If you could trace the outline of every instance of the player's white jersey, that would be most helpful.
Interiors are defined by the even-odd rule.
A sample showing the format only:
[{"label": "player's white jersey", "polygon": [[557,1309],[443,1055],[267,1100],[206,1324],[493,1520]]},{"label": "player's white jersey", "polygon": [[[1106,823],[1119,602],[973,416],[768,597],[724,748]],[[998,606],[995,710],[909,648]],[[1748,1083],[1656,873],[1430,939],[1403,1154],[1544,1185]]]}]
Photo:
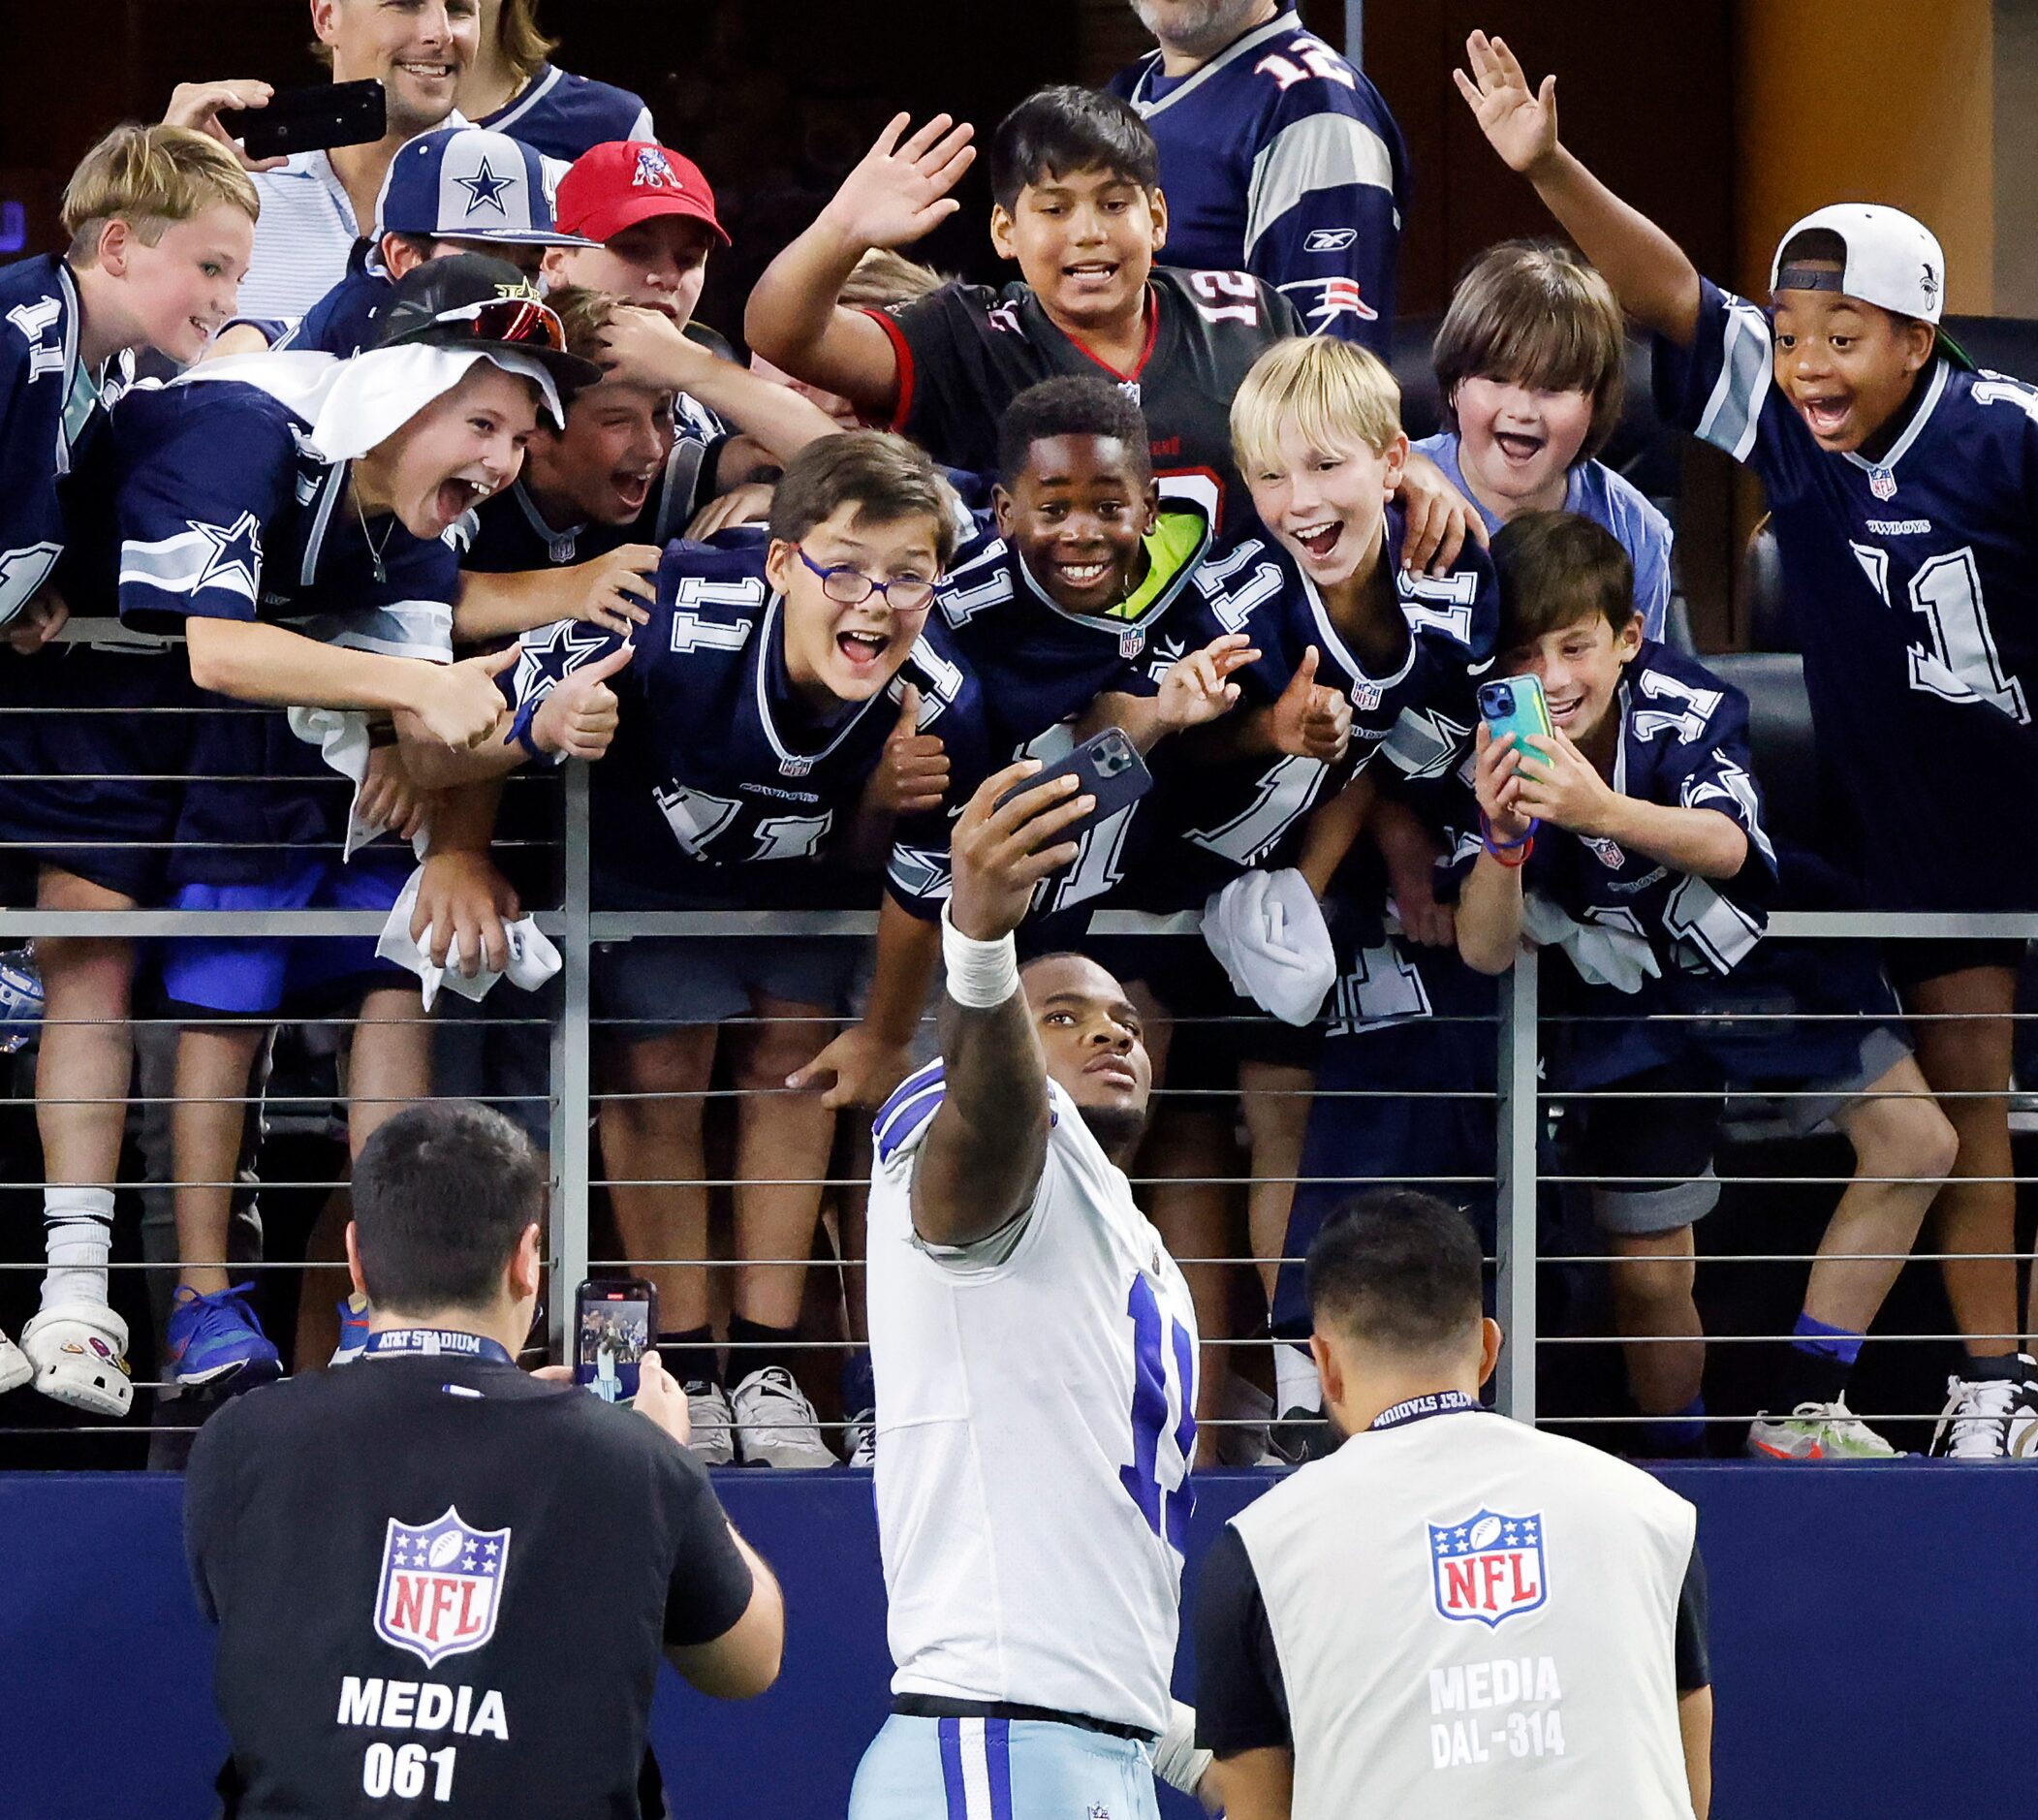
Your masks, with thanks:
[{"label": "player's white jersey", "polygon": [[1161,1732],[1169,1721],[1183,1544],[1192,1503],[1186,1465],[1193,1453],[1197,1337],[1193,1305],[1182,1274],[1067,1095],[1050,1083],[1051,1124],[1045,1172],[1021,1236],[1001,1262],[930,1252],[915,1237],[908,1204],[912,1173],[945,1087],[939,1060],[910,1077],[879,1115],[868,1219],[867,1294],[877,1409],[876,1493],[896,1691],[1025,1704]]},{"label": "player's white jersey", "polygon": [[1674,1635],[1697,1523],[1693,1506],[1643,1472],[1599,1451],[1484,1411],[1426,1415],[1423,1397],[1287,1480],[1234,1518],[1261,1592],[1287,1693],[1296,1758],[1295,1820],[1339,1820],[1368,1812],[1408,1820],[1510,1820],[1528,1815],[1622,1816],[1622,1820],[1689,1820],[1691,1808],[1678,1727]]}]

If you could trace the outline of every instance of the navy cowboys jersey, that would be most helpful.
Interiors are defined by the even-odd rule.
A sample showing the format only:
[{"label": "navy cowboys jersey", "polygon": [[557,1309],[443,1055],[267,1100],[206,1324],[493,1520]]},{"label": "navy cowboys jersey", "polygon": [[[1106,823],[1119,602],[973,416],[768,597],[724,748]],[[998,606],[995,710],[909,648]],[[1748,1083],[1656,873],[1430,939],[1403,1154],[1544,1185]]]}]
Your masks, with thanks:
[{"label": "navy cowboys jersey", "polygon": [[[621,701],[619,729],[610,752],[591,770],[594,874],[598,898],[621,908],[738,897],[746,907],[815,903],[817,865],[834,861],[852,830],[862,792],[897,718],[895,700],[887,692],[822,721],[795,696],[784,658],[783,602],[765,579],[765,542],[739,533],[705,543],[674,543],[660,565],[650,621],[632,633],[638,655],[610,681]],[[618,635],[572,620],[524,634],[518,661],[501,681],[520,715],[571,672],[614,650]],[[950,739],[976,709],[974,685],[932,617],[899,675],[920,687],[922,730]]]},{"label": "navy cowboys jersey", "polygon": [[1189,748],[1159,747],[1154,767],[1161,785],[1144,832],[1156,852],[1140,869],[1142,901],[1158,908],[1191,908],[1243,868],[1289,863],[1306,812],[1340,789],[1379,752],[1407,774],[1427,775],[1458,755],[1474,723],[1476,680],[1491,663],[1498,623],[1498,583],[1486,551],[1468,540],[1453,572],[1440,578],[1402,571],[1403,514],[1387,508],[1381,561],[1393,578],[1407,632],[1395,664],[1369,668],[1339,634],[1318,591],[1270,535],[1248,537],[1205,561],[1196,576],[1189,609],[1170,629],[1170,640],[1129,685],[1150,694],[1175,659],[1229,632],[1243,632],[1262,657],[1235,674],[1244,707],[1270,705],[1280,697],[1312,645],[1319,653],[1316,682],[1342,692],[1352,706],[1351,748],[1337,766],[1285,753],[1200,766]]},{"label": "navy cowboys jersey", "polygon": [[[433,662],[451,659],[452,606],[458,589],[457,558],[443,540],[419,540],[392,518],[374,547],[349,502],[348,462],[329,463],[309,451],[306,424],[258,384],[205,378],[203,366],[180,382],[130,392],[111,418],[119,537],[118,605],[122,621],[147,631],[174,632],[190,617],[275,621],[324,643]],[[263,879],[292,848],[337,847],[344,837],[350,790],[276,712],[203,716],[195,740],[172,870],[177,882],[237,883]]]},{"label": "navy cowboys jersey", "polygon": [[1859,860],[1878,906],[1901,909],[2026,909],[2038,901],[2038,861],[2029,842],[2007,834],[1999,805],[2038,786],[2038,390],[2001,375],[1967,373],[1941,357],[1920,374],[1907,420],[1880,458],[1823,451],[1773,379],[1771,326],[1767,311],[1705,283],[1694,345],[1654,344],[1657,398],[1666,415],[1758,473],[1768,492],[1824,769],[1854,807]]},{"label": "navy cowboys jersey", "polygon": [[516,97],[503,107],[472,122],[475,126],[505,133],[534,148],[547,158],[571,162],[597,144],[620,141],[655,141],[656,135],[648,107],[631,91],[563,71],[545,62]]},{"label": "navy cowboys jersey", "polygon": [[1358,342],[1386,359],[1391,351],[1398,244],[1409,185],[1409,158],[1399,130],[1383,98],[1361,72],[1303,25],[1292,7],[1251,30],[1201,67],[1180,78],[1164,77],[1157,49],[1109,84],[1143,115],[1159,147],[1161,186],[1169,203],[1168,263],[1187,267],[1248,272],[1284,294],[1309,330]]},{"label": "navy cowboys jersey", "polygon": [[[1646,640],[1624,671],[1612,710],[1620,718],[1611,787],[1638,800],[1723,812],[1740,826],[1750,842],[1747,862],[1734,880],[1710,880],[1680,872],[1608,838],[1577,835],[1545,825],[1523,868],[1523,889],[1547,898],[1576,923],[1646,941],[1665,975],[1680,970],[1728,974],[1748,957],[1762,937],[1777,865],[1749,755],[1747,700],[1696,660]],[[1461,877],[1482,851],[1476,806],[1468,782],[1461,794],[1449,864]]]},{"label": "navy cowboys jersey", "polygon": [[1028,286],[1012,283],[1001,293],[956,282],[893,310],[869,312],[891,335],[898,361],[898,392],[891,427],[911,435],[946,465],[988,474],[997,471],[997,420],[1012,398],[1033,383],[1062,374],[1111,377],[1141,405],[1148,425],[1153,464],[1164,493],[1199,503],[1228,536],[1252,522],[1251,501],[1234,461],[1229,423],[1230,404],[1251,363],[1272,343],[1304,332],[1295,309],[1278,293],[1245,272],[1154,269],[1148,291],[1148,338],[1140,363],[1128,374],[1110,368],[1054,326]]},{"label": "navy cowboys jersey", "polygon": [[124,352],[105,378],[82,370],[78,350],[83,315],[73,273],[60,257],[24,260],[0,271],[0,625],[12,620],[50,577],[67,543],[59,485],[75,470],[90,436],[107,415],[100,407],[102,385],[109,401],[131,371],[131,357]]},{"label": "navy cowboys jersey", "polygon": [[[948,813],[915,819],[900,829],[888,877],[893,894],[906,909],[926,920],[937,916],[950,885],[949,822],[991,771],[1022,755],[1052,763],[1071,748],[1068,723],[1107,689],[1124,689],[1128,673],[1165,639],[1171,650],[1181,642],[1173,637],[1198,563],[1211,542],[1207,521],[1190,505],[1171,508],[1170,516],[1196,529],[1172,572],[1157,575],[1137,617],[1073,613],[1053,603],[1005,539],[989,532],[961,549],[937,592],[933,613],[981,687],[982,760],[966,765],[952,747]],[[1131,825],[1141,806],[1135,803],[1105,818],[1082,836],[1082,852],[1072,867],[1044,884],[1034,909],[1037,916],[1095,899],[1120,881]],[[1147,543],[1155,561],[1163,560],[1161,539]]]}]

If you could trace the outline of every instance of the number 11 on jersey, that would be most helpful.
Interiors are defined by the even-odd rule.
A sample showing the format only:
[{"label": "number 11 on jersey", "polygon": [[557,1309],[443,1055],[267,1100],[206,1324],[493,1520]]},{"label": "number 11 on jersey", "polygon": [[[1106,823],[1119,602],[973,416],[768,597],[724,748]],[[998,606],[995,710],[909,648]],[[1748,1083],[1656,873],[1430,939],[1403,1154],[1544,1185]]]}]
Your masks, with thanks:
[{"label": "number 11 on jersey", "polygon": [[[1162,1316],[1150,1279],[1144,1272],[1135,1276],[1128,1293],[1127,1313],[1134,1325],[1134,1369],[1131,1414],[1133,1459],[1120,1469],[1121,1482],[1156,1536],[1163,1537],[1176,1553],[1183,1553],[1195,1500],[1189,1474],[1195,1447],[1196,1359],[1193,1337],[1177,1318]],[[1176,1460],[1169,1462],[1172,1487],[1162,1487],[1161,1439],[1168,1427],[1171,1393],[1179,1414],[1172,1431]]]}]

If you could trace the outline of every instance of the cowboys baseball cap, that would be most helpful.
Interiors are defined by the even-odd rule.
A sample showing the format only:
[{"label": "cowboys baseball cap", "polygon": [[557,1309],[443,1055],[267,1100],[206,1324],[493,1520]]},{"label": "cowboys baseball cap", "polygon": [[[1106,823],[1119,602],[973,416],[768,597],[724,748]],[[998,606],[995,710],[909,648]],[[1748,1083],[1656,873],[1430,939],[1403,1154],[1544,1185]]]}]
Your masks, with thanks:
[{"label": "cowboys baseball cap", "polygon": [[574,392],[600,381],[602,368],[566,351],[564,326],[520,271],[503,261],[483,254],[461,254],[423,263],[399,280],[381,315],[379,348],[423,344],[513,358],[496,361],[515,371],[517,360],[529,360],[552,377],[564,402]]},{"label": "cowboys baseball cap", "polygon": [[681,154],[648,141],[626,141],[598,143],[576,160],[558,183],[554,215],[560,228],[597,241],[606,241],[636,223],[658,216],[678,216],[704,222],[725,246],[731,239],[716,218],[712,190],[698,166]]},{"label": "cowboys baseball cap", "polygon": [[[1955,363],[1972,370],[1974,362],[1941,326],[1946,266],[1940,243],[1925,225],[1895,207],[1869,204],[1841,204],[1821,208],[1793,225],[1781,238],[1771,268],[1771,297],[1780,289],[1828,290],[1933,326],[1940,347]],[[1784,251],[1801,235],[1817,231],[1834,235],[1843,247],[1842,269],[1837,273],[1822,268],[1822,261],[1785,263]]]},{"label": "cowboys baseball cap", "polygon": [[558,229],[541,157],[534,149],[503,134],[474,127],[445,127],[425,133],[404,143],[392,161],[376,205],[377,235],[392,233],[464,241],[547,245],[590,244]]}]

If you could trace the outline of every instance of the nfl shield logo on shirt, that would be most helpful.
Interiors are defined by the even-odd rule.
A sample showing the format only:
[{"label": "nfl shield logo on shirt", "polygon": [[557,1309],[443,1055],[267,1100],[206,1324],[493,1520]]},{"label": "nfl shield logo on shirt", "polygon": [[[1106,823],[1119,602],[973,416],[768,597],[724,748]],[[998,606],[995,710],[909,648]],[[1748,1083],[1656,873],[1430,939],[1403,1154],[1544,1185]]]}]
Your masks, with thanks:
[{"label": "nfl shield logo on shirt", "polygon": [[1888,467],[1877,466],[1870,469],[1868,485],[1872,493],[1878,500],[1886,502],[1893,499],[1897,489],[1897,478]]},{"label": "nfl shield logo on shirt", "polygon": [[1451,1620],[1476,1620],[1495,1629],[1504,1619],[1541,1608],[1547,1601],[1542,1515],[1510,1516],[1483,1508],[1458,1523],[1427,1524],[1435,1604],[1439,1615]]},{"label": "nfl shield logo on shirt", "polygon": [[1375,710],[1382,705],[1383,693],[1379,687],[1369,682],[1363,681],[1355,684],[1350,693],[1350,699],[1354,707],[1360,711],[1369,712]]},{"label": "nfl shield logo on shirt", "polygon": [[416,1652],[428,1667],[449,1656],[475,1650],[487,1643],[494,1633],[511,1535],[509,1527],[487,1532],[471,1527],[452,1506],[441,1518],[419,1526],[389,1521],[376,1602],[375,1630],[388,1644]]},{"label": "nfl shield logo on shirt", "polygon": [[1119,647],[1121,659],[1130,660],[1138,657],[1144,649],[1145,642],[1145,633],[1142,629],[1128,628],[1120,631]]}]

